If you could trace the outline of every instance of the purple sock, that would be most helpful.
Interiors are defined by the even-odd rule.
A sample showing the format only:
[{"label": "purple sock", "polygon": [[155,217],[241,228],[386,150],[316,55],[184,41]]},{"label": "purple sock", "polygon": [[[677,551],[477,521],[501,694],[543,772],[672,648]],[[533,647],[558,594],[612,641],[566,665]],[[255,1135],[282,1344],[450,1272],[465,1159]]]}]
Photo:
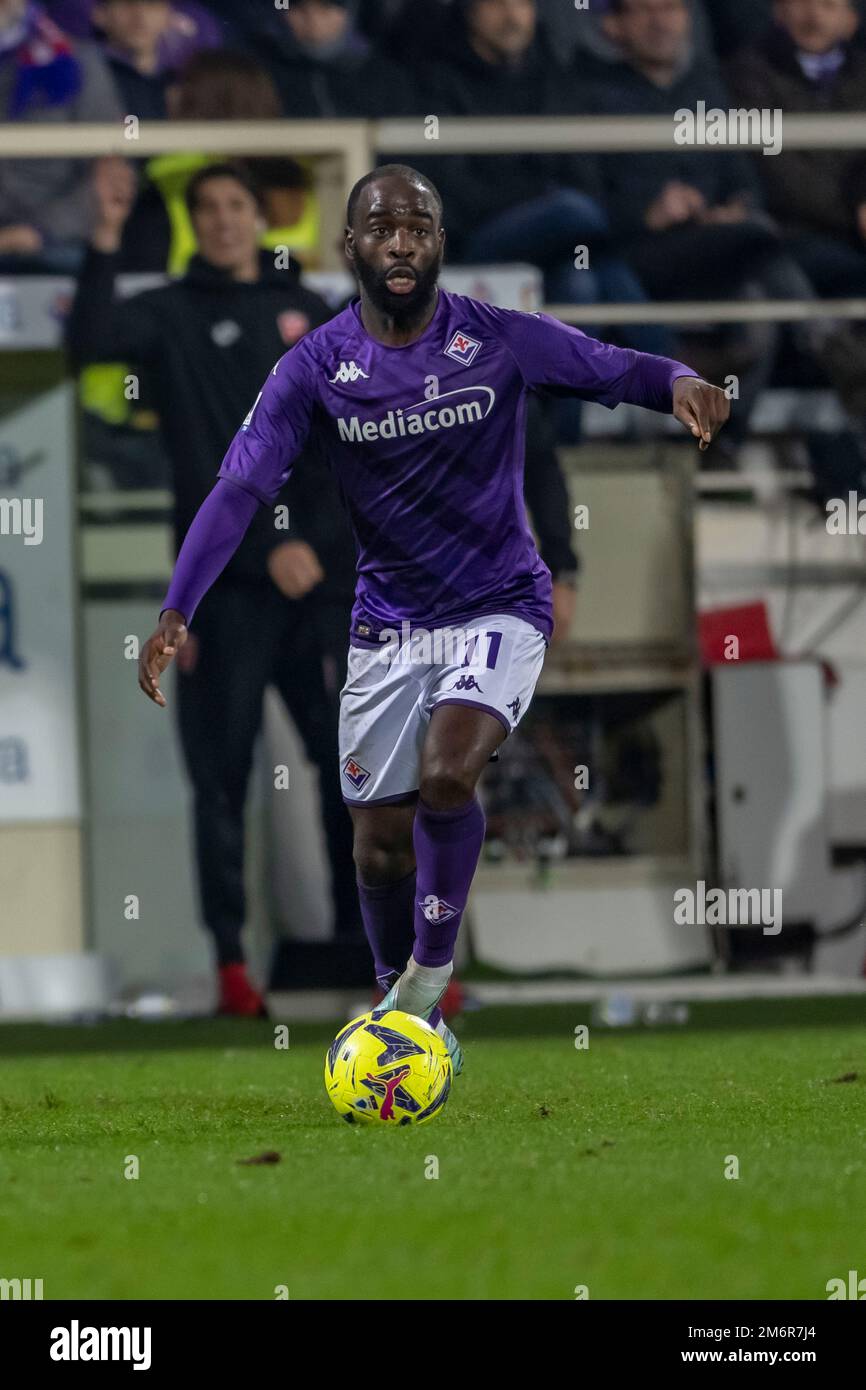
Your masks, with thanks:
[{"label": "purple sock", "polygon": [[422,966],[442,966],[452,960],[460,924],[483,844],[486,822],[480,803],[474,796],[467,804],[454,810],[434,811],[419,798],[414,823],[414,844],[417,867],[417,886],[414,917],[415,933],[414,958]]},{"label": "purple sock", "polygon": [[357,880],[361,912],[366,934],[373,956],[376,979],[386,992],[402,972],[411,953],[414,940],[413,917],[416,881],[416,872],[413,868],[410,874],[393,883],[379,886],[368,886]]}]

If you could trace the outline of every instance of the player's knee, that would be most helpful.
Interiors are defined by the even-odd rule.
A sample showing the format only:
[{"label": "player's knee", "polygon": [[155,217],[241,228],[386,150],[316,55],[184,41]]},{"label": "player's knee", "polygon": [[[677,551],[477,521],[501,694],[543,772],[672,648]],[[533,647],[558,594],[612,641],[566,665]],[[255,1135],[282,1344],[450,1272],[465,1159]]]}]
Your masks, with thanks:
[{"label": "player's knee", "polygon": [[423,773],[419,790],[420,799],[433,810],[450,810],[462,806],[474,796],[476,777],[473,769],[458,764],[446,759],[434,761],[426,767]]},{"label": "player's knee", "polygon": [[359,880],[368,887],[383,886],[403,878],[411,872],[415,862],[411,840],[399,841],[366,837],[359,839],[356,834],[354,849],[354,860]]}]

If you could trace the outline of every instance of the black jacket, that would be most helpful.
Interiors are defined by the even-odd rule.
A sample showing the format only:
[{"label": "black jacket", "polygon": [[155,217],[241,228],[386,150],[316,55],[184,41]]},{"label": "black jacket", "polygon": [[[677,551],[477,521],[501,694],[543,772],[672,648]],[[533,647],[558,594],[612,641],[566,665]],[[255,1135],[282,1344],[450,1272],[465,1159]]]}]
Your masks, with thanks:
[{"label": "black jacket", "polygon": [[[678,180],[700,190],[711,208],[742,195],[759,208],[764,200],[748,155],[741,150],[710,151],[686,145],[671,151],[628,152],[602,156],[601,163],[607,205],[616,235],[625,239],[646,234],[644,214],[668,182]],[[672,117],[680,109],[696,110],[697,101],[706,101],[706,107],[728,110],[735,104],[714,67],[698,60],[691,64],[669,87],[661,88],[627,63],[608,64],[599,62],[584,69],[587,82],[580,95],[581,109],[590,113],[616,115],[628,114]]]},{"label": "black jacket", "polygon": [[[755,163],[767,191],[769,208],[788,232],[820,234],[843,238],[861,246],[855,223],[855,210],[863,195],[863,153],[855,150],[785,150],[770,159],[755,155]],[[845,62],[830,81],[813,81],[805,76],[797,60],[796,49],[788,33],[774,25],[752,46],[742,50],[728,68],[728,79],[738,106],[780,108],[787,115],[797,113],[858,112],[866,108],[866,52],[852,45],[844,46]]]},{"label": "black jacket", "polygon": [[[600,198],[599,164],[595,156],[576,152],[555,153],[487,154],[424,157],[423,169],[434,179],[442,195],[452,252],[462,237],[484,221],[508,209],[562,187],[577,189]],[[461,40],[449,62],[432,64],[424,81],[425,110],[439,115],[445,122],[448,116],[511,117],[567,114],[573,105],[567,76],[560,71],[541,40],[536,40],[516,67],[488,63],[479,57],[466,39]]]},{"label": "black jacket", "polygon": [[409,113],[417,109],[412,86],[404,70],[368,46],[360,35],[341,53],[326,61],[320,61],[307,55],[298,44],[280,12],[255,34],[249,44],[250,51],[268,68],[278,90],[285,115],[293,119],[352,118],[377,119]]},{"label": "black jacket", "polygon": [[[277,359],[290,345],[281,332],[280,322],[290,338],[331,318],[326,303],[300,284],[297,267],[276,271],[271,253],[262,253],[262,276],[256,283],[238,283],[197,256],[182,279],[118,302],[114,295],[118,258],[91,250],[87,253],[67,329],[67,347],[75,365],[104,361],[125,361],[145,375],[149,399],[155,404],[173,477],[175,542],[178,549],[201,503],[215,484],[223,456]],[[265,578],[268,551],[287,539],[306,539],[316,550],[327,574],[335,570],[352,586],[355,552],[331,474],[314,450],[306,450],[275,504],[289,506],[290,531],[276,530],[271,509],[260,507],[225,573],[236,578]]]},{"label": "black jacket", "polygon": [[169,69],[152,75],[142,74],[129,64],[116,57],[109,57],[108,61],[118,92],[124,113],[134,113],[141,120],[167,120],[166,91],[176,77]]}]

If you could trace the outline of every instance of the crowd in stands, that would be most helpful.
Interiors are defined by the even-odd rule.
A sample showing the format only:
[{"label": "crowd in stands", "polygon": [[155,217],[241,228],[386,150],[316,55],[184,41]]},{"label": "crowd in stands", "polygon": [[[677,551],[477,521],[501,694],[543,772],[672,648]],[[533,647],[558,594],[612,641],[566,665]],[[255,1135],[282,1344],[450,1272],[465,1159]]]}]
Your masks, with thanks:
[{"label": "crowd in stands", "polygon": [[[866,111],[866,26],[858,0],[589,0],[586,9],[557,0],[318,0],[239,5],[227,0],[0,0],[0,120],[52,122],[232,118],[627,114],[668,115],[681,108],[780,107],[785,113]],[[703,152],[687,145],[674,151],[598,156],[579,151],[571,153],[436,155],[409,158],[435,180],[444,198],[450,259],[469,263],[526,261],[541,267],[548,302],[595,303],[687,298],[857,296],[866,293],[866,160],[853,151]],[[90,169],[85,160],[0,158],[0,269],[75,269],[88,237]],[[140,195],[123,247],[126,268],[183,270],[194,248],[182,193],[192,172],[221,153],[197,151],[136,162]],[[316,264],[321,236],[310,168],[287,148],[285,158],[249,161],[263,194],[267,244],[286,243],[301,263]],[[858,338],[838,325],[800,331],[797,343],[846,399],[860,392],[866,364]],[[746,382],[742,423],[778,352],[778,331],[762,325],[739,342]],[[646,350],[671,353],[676,345],[667,329],[645,326],[622,330],[623,341]],[[574,266],[575,244],[589,247],[589,268]]]}]

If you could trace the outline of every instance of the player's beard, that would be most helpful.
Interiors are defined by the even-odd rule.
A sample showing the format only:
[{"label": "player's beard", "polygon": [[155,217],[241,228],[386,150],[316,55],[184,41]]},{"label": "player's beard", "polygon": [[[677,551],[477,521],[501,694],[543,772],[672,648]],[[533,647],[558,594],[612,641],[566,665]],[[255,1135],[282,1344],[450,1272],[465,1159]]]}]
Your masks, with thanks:
[{"label": "player's beard", "polygon": [[354,268],[359,284],[375,309],[399,325],[409,324],[416,320],[421,319],[435,298],[442,261],[442,252],[426,269],[419,271],[412,267],[416,280],[414,288],[407,294],[398,294],[391,291],[387,283],[387,271],[380,271],[356,254],[354,261]]}]

